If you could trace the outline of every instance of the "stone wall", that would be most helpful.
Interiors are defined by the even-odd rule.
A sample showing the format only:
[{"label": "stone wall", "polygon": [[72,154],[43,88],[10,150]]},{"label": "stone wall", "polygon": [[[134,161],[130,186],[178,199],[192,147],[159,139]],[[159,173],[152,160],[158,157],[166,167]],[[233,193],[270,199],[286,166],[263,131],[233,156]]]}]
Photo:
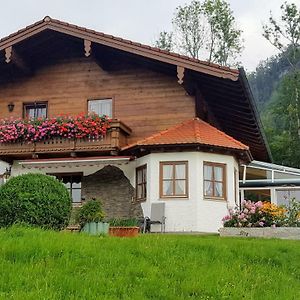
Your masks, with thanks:
[{"label": "stone wall", "polygon": [[100,199],[103,205],[103,208],[106,214],[106,218],[130,218],[134,217],[138,218],[143,217],[142,209],[140,203],[134,203],[133,201],[135,193],[135,190],[130,183],[128,179],[120,169],[114,166],[107,166],[97,172],[88,176],[84,176],[82,180],[82,196],[87,200],[94,198]]},{"label": "stone wall", "polygon": [[231,237],[249,237],[268,238],[291,239],[299,240],[300,238],[300,228],[298,227],[282,227],[272,228],[268,227],[258,228],[241,228],[227,227],[223,228],[219,228],[220,236],[226,237],[230,236]]}]

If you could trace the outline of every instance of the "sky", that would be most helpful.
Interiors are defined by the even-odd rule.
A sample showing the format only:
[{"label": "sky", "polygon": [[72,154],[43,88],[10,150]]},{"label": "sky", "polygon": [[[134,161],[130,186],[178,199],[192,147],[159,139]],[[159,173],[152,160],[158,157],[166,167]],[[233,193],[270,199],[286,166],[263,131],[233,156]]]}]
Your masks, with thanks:
[{"label": "sky", "polygon": [[[3,2],[0,11],[0,38],[4,37],[12,33],[41,19],[47,15],[54,18],[88,28],[146,44],[152,45],[161,30],[171,31],[171,21],[176,7],[190,2],[190,0],[72,0],[27,0],[17,1],[13,0],[9,1],[0,0]],[[247,71],[253,71],[260,61],[276,53],[276,51],[272,45],[262,37],[262,24],[266,22],[272,10],[275,17],[280,15],[280,6],[285,0],[228,0],[234,13],[238,27],[243,30],[244,48],[240,60]],[[300,6],[300,0],[294,0],[293,2]]]}]

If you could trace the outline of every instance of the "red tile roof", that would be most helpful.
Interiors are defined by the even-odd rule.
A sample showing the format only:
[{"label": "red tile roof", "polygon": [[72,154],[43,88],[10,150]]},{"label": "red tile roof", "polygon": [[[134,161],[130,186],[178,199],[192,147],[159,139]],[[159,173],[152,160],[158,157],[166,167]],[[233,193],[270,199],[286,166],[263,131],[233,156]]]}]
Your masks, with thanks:
[{"label": "red tile roof", "polygon": [[236,140],[230,136],[219,130],[202,120],[198,118],[194,118],[189,120],[153,135],[149,137],[127,146],[121,150],[124,150],[138,146],[172,145],[187,144],[193,144],[206,145],[224,148],[239,150],[244,150],[248,151],[249,147],[240,142]]}]

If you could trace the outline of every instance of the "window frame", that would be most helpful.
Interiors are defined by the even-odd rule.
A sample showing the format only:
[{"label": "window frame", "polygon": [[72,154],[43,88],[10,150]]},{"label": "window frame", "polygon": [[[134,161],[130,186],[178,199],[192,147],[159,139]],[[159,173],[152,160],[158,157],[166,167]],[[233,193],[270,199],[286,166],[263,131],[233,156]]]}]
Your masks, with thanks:
[{"label": "window frame", "polygon": [[[136,201],[139,202],[146,201],[147,197],[147,163],[136,168]],[[145,172],[144,174],[146,175],[144,181],[143,172],[142,175],[142,182],[139,183],[138,180],[138,172],[141,172],[139,171]],[[142,186],[142,196],[144,197],[139,198],[138,195],[138,186]]]},{"label": "window frame", "polygon": [[[33,107],[35,111],[37,107],[39,105],[45,105],[46,107],[46,114],[45,118],[49,117],[48,116],[48,111],[49,107],[48,105],[48,101],[36,101],[32,102],[24,102],[23,105],[23,117],[24,119],[27,118],[26,115],[26,107],[30,106],[34,106]],[[40,118],[35,116],[34,119]]]},{"label": "window frame", "polygon": [[[82,203],[82,188],[83,172],[73,172],[75,173],[69,172],[71,173],[47,173],[47,175],[52,176],[54,176],[57,180],[61,181],[64,185],[62,177],[69,177],[74,178],[72,177],[78,176],[82,179],[80,180],[81,184],[80,188],[74,188],[73,185],[74,182],[72,178],[70,184],[70,188],[66,187],[69,193],[72,200],[72,205]],[[74,190],[80,190],[80,201],[73,201],[72,192]]]},{"label": "window frame", "polygon": [[88,115],[90,113],[89,108],[89,101],[96,101],[107,100],[111,100],[112,104],[111,108],[112,116],[109,118],[114,119],[115,117],[115,100],[113,96],[109,96],[111,97],[100,97],[88,98],[87,101],[86,107]]},{"label": "window frame", "polygon": [[[219,200],[223,201],[227,201],[227,165],[223,163],[213,162],[208,161],[204,161],[203,164],[203,193],[204,199]],[[222,169],[222,181],[218,181],[214,180],[214,168],[217,167],[221,167]],[[209,181],[213,183],[213,195],[206,195],[205,192],[205,182],[208,181]],[[223,192],[222,197],[216,196],[214,195],[215,191],[215,182],[222,183],[222,190]],[[205,177],[205,166],[211,166],[213,169],[212,176],[212,180],[206,180]]]},{"label": "window frame", "polygon": [[[180,199],[180,198],[184,199],[188,199],[189,195],[189,189],[188,191],[189,181],[189,176],[188,161],[160,161],[159,172],[159,192],[160,198],[165,199],[169,198],[174,199]],[[169,165],[173,166],[172,175],[172,179],[167,179],[169,180],[168,181],[172,180],[173,190],[173,195],[164,195],[163,192],[163,184],[164,180],[167,180],[163,178],[163,166],[165,165]],[[177,195],[175,193],[175,184],[176,180],[185,180],[185,194]],[[185,167],[185,179],[176,179],[175,176],[175,166],[178,165],[184,165]]]}]

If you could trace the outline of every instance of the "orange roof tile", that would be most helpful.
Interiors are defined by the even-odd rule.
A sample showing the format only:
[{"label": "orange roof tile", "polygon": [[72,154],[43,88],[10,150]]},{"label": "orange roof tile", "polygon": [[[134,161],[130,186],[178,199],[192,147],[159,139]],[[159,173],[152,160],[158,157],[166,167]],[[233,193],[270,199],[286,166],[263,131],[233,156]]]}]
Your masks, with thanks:
[{"label": "orange roof tile", "polygon": [[149,137],[127,146],[121,150],[124,150],[138,146],[170,145],[185,144],[193,144],[206,145],[224,148],[239,150],[249,150],[249,147],[238,141],[221,131],[202,120],[198,118],[194,118],[189,120],[153,135]]}]

